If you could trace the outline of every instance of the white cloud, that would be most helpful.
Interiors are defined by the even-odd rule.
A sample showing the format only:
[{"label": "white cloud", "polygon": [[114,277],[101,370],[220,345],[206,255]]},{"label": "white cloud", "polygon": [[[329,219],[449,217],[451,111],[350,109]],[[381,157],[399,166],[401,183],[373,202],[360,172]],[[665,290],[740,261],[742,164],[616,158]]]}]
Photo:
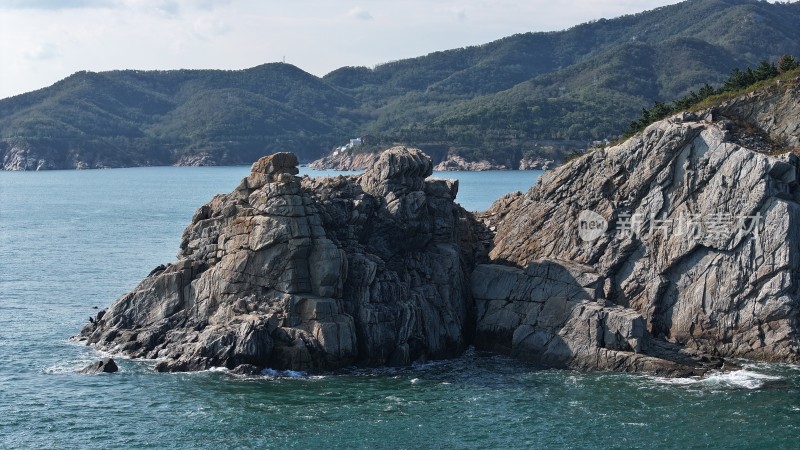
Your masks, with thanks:
[{"label": "white cloud", "polygon": [[367,21],[373,20],[374,18],[369,12],[361,8],[356,7],[350,10],[347,14],[348,17],[353,18],[358,20]]},{"label": "white cloud", "polygon": [[181,10],[181,7],[177,1],[171,0],[162,0],[157,2],[152,6],[155,11],[160,15],[167,17],[174,18],[178,16]]},{"label": "white cloud", "polygon": [[212,15],[204,15],[197,18],[193,23],[193,30],[197,36],[204,39],[215,36],[220,36],[229,33],[233,27],[222,19]]},{"label": "white cloud", "polygon": [[53,59],[62,55],[57,44],[49,43],[43,43],[35,46],[24,53],[25,58],[35,61],[41,61]]},{"label": "white cloud", "polygon": [[467,18],[466,10],[463,8],[455,8],[452,10],[454,14],[459,22],[465,22]]},{"label": "white cloud", "polygon": [[192,2],[198,9],[205,10],[212,10],[218,7],[230,4],[232,2],[229,0],[197,0]]},{"label": "white cloud", "polygon": [[93,8],[104,8],[112,6],[114,2],[107,0],[0,0],[0,9],[30,9],[53,10],[70,9]]}]

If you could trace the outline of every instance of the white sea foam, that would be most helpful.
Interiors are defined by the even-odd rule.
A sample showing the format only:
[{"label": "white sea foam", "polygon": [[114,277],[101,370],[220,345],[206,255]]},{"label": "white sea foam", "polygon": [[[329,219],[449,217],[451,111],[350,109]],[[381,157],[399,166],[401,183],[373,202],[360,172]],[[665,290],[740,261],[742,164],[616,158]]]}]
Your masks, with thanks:
[{"label": "white sea foam", "polygon": [[63,374],[76,373],[101,358],[110,358],[112,357],[121,359],[117,355],[113,355],[107,352],[98,351],[95,349],[90,353],[84,353],[72,359],[59,361],[52,365],[43,368],[41,373],[50,374]]},{"label": "white sea foam", "polygon": [[660,384],[673,385],[690,385],[697,384],[701,379],[697,377],[687,378],[670,378],[651,376],[647,377],[654,380]]},{"label": "white sea foam", "polygon": [[716,372],[701,378],[697,377],[693,378],[667,378],[655,377],[654,379],[660,383],[665,384],[689,386],[729,388],[736,389],[758,389],[762,387],[770,381],[774,381],[782,379],[780,376],[769,375],[745,369],[728,372]]},{"label": "white sea foam", "polygon": [[268,368],[261,371],[261,374],[265,376],[279,378],[292,378],[296,379],[303,378],[308,378],[307,373],[299,371],[287,370],[282,371]]},{"label": "white sea foam", "polygon": [[703,379],[702,382],[714,386],[753,389],[757,389],[762,387],[769,381],[773,381],[780,380],[782,377],[763,374],[745,369],[724,373],[713,374]]},{"label": "white sea foam", "polygon": [[88,360],[74,361],[66,361],[57,363],[48,367],[45,367],[42,371],[43,373],[51,375],[55,374],[59,375],[79,372],[83,368],[92,363],[92,361],[87,359]]}]

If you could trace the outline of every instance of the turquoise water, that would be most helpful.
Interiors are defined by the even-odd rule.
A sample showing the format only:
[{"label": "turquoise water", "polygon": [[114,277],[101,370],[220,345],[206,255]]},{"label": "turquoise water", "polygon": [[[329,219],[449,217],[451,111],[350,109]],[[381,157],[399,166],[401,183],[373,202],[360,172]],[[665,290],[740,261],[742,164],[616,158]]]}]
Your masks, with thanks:
[{"label": "turquoise water", "polygon": [[[589,448],[629,447],[797,448],[800,444],[800,367],[787,365],[747,364],[744,370],[703,380],[668,380],[636,375],[539,370],[505,357],[470,352],[462,358],[399,370],[352,371],[316,376],[277,372],[261,378],[235,378],[223,372],[166,375],[154,372],[150,363],[119,359],[120,373],[95,376],[79,375],[75,371],[100,356],[91,350],[68,341],[94,313],[131,288],[156,265],[173,260],[184,228],[196,208],[217,193],[230,191],[249,170],[245,167],[205,168],[164,168],[28,173],[0,172],[0,448],[507,448],[574,447]],[[442,173],[438,175],[461,178],[459,201],[468,209],[484,209],[502,193],[529,188],[539,173],[521,172]]]}]

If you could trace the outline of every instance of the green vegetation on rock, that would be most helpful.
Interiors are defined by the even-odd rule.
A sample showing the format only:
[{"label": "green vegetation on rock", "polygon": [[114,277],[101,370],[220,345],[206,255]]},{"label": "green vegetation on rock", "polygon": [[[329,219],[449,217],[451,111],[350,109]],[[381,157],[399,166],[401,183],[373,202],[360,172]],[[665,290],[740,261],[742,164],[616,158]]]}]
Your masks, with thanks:
[{"label": "green vegetation on rock", "polygon": [[640,118],[631,122],[629,129],[624,136],[629,137],[656,121],[660,120],[676,112],[692,109],[702,109],[728,98],[734,97],[746,91],[757,89],[762,83],[772,80],[784,73],[786,77],[794,75],[800,66],[800,62],[790,55],[783,55],[775,65],[763,59],[756,69],[748,68],[744,70],[735,67],[726,81],[717,90],[706,82],[697,92],[692,91],[688,94],[669,103],[655,101],[651,108],[643,108]]}]

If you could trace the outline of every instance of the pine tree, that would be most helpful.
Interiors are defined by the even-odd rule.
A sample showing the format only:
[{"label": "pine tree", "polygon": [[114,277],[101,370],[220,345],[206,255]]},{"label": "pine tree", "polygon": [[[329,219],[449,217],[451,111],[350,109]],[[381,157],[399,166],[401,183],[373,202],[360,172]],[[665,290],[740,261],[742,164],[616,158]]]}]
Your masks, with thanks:
[{"label": "pine tree", "polygon": [[781,57],[778,62],[778,72],[782,73],[796,69],[800,66],[800,62],[788,54]]},{"label": "pine tree", "polygon": [[777,67],[766,60],[762,60],[754,73],[755,77],[755,81],[760,81],[767,80],[773,78],[779,74]]}]

